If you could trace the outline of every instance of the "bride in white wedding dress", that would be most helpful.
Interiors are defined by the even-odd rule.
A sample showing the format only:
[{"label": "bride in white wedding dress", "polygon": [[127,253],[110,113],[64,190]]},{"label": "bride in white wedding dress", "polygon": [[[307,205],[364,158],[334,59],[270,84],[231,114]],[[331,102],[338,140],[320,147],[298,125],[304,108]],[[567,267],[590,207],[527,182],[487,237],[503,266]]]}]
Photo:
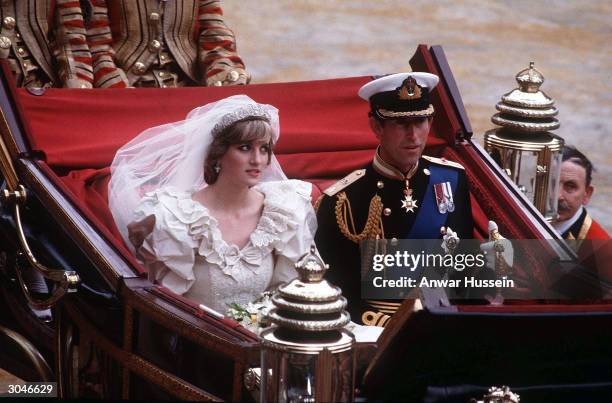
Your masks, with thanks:
[{"label": "bride in white wedding dress", "polygon": [[222,313],[226,312],[230,303],[245,304],[257,298],[261,293],[295,277],[294,262],[310,248],[316,228],[316,221],[310,198],[311,184],[287,179],[272,152],[279,135],[278,110],[270,105],[256,103],[245,95],[237,95],[192,110],[184,121],[148,129],[118,151],[111,167],[112,177],[109,186],[109,204],[117,225],[125,240],[148,269],[150,279],[174,292]]}]

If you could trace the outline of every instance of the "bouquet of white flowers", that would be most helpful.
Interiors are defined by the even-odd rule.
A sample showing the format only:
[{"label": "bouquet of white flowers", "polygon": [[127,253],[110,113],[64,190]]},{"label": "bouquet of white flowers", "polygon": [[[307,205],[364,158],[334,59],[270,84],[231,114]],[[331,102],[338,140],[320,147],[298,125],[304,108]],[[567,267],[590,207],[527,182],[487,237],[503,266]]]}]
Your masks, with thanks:
[{"label": "bouquet of white flowers", "polygon": [[271,301],[272,291],[267,291],[262,293],[261,293],[259,297],[253,301],[245,305],[241,305],[237,303],[232,303],[228,304],[228,309],[225,316],[232,318],[251,331],[258,334],[261,329],[266,327],[269,325],[266,318],[268,312],[273,306]]}]

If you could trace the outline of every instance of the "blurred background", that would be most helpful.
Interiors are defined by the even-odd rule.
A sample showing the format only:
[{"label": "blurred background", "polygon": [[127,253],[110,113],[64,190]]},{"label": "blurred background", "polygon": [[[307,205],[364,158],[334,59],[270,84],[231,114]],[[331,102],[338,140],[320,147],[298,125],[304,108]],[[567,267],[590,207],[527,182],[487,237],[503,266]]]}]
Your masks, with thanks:
[{"label": "blurred background", "polygon": [[561,126],[555,133],[563,137],[567,144],[575,145],[591,159],[597,170],[594,174],[595,193],[587,210],[612,234],[612,138],[611,89],[612,55],[612,2],[608,0],[571,1],[567,0],[502,0],[488,1],[466,0],[443,1],[421,0],[260,0],[256,1],[224,0],[222,4],[227,23],[235,31],[239,52],[253,77],[252,83],[277,82],[392,73],[411,70],[408,62],[418,44],[442,45],[461,92],[477,141],[482,144],[483,132],[495,126],[489,121],[501,96],[516,87],[515,75],[533,60],[546,79],[541,89],[556,100]]}]

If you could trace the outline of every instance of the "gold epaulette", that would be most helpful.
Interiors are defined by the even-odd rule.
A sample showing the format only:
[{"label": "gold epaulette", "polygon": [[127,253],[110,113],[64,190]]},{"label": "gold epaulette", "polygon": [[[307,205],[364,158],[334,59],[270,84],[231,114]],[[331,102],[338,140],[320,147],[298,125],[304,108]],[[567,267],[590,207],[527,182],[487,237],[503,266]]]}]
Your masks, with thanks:
[{"label": "gold epaulette", "polygon": [[456,162],[448,160],[445,158],[439,158],[428,156],[422,155],[422,159],[423,158],[433,163],[456,168],[461,169],[465,169],[462,165]]},{"label": "gold epaulette", "polygon": [[356,170],[326,189],[324,192],[327,196],[333,196],[345,188],[359,179],[365,176],[365,169],[359,169],[361,170]]}]

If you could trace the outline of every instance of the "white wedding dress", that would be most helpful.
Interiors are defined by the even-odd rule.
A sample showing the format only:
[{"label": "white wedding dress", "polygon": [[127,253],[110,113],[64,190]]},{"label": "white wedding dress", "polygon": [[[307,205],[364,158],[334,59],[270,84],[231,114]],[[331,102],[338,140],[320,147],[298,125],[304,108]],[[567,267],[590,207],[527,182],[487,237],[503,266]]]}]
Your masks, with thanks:
[{"label": "white wedding dress", "polygon": [[226,312],[230,303],[245,304],[255,299],[262,292],[297,277],[294,263],[311,248],[316,228],[316,220],[310,197],[311,187],[310,183],[294,180],[284,180],[259,183],[255,188],[265,196],[261,218],[246,245],[241,249],[224,241],[217,220],[211,215],[206,207],[192,199],[193,191],[185,192],[164,188],[146,194],[135,212],[135,224],[130,225],[130,232],[142,230],[143,220],[151,216],[155,217],[154,227],[135,249],[149,271],[149,278],[174,292],[222,313]]}]

